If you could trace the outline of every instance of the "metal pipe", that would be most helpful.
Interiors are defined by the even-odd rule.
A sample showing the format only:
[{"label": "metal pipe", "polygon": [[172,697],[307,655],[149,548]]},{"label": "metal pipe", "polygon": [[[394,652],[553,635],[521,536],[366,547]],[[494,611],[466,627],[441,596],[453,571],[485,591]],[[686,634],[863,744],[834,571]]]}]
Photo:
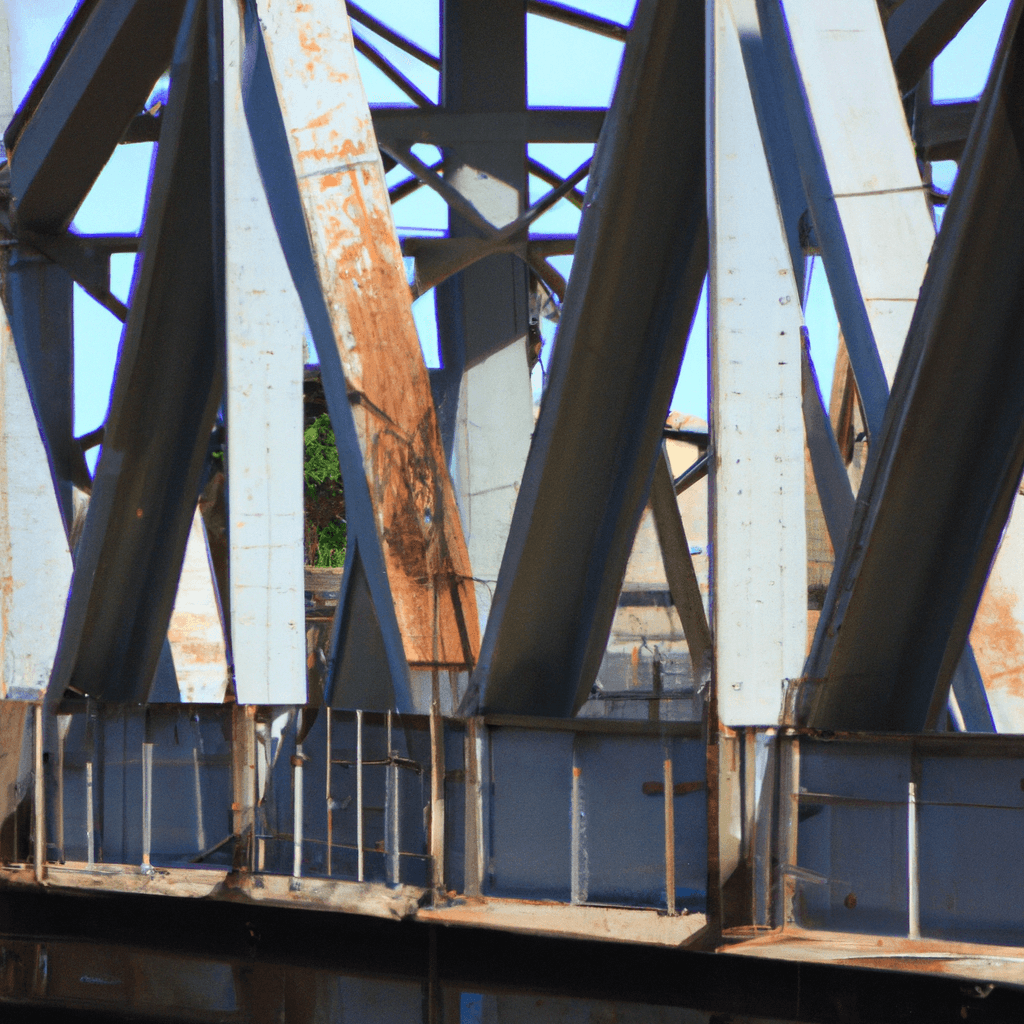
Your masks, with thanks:
[{"label": "metal pipe", "polygon": [[920,938],[919,877],[918,852],[918,834],[916,785],[912,780],[908,785],[908,861],[908,915],[909,919],[908,936],[913,939]]},{"label": "metal pipe", "polygon": [[332,737],[331,709],[327,707],[326,730],[325,791],[327,826],[327,874],[329,878],[332,873],[333,834],[333,813],[331,787]]},{"label": "metal pipe", "polygon": [[303,837],[303,759],[302,744],[298,743],[296,747],[296,752],[292,760],[293,770],[293,879],[298,880],[301,876],[302,845]]},{"label": "metal pipe", "polygon": [[153,743],[142,743],[143,793],[142,854],[142,871],[147,874],[152,873],[151,859],[152,821],[152,787]]},{"label": "metal pipe", "polygon": [[87,850],[87,862],[90,867],[94,866],[95,862],[94,811],[94,796],[93,765],[92,761],[86,761],[86,828]]},{"label": "metal pipe", "polygon": [[577,762],[576,737],[574,733],[573,740],[573,755],[571,793],[571,885],[570,902],[575,905],[586,902],[588,895],[588,886],[585,841],[585,815],[584,800],[581,786],[582,768]]},{"label": "metal pipe", "polygon": [[207,847],[203,817],[203,813],[200,766],[199,761],[199,748],[193,747],[193,764],[194,786],[196,805],[197,852],[202,853]]},{"label": "metal pipe", "polygon": [[43,773],[43,724],[41,704],[36,704],[33,709],[34,713],[34,868],[36,882],[43,882],[45,875],[46,830],[45,825],[45,793]]},{"label": "metal pipe", "polygon": [[439,703],[436,699],[431,705],[430,720],[431,760],[431,806],[430,829],[430,851],[432,863],[432,883],[436,892],[443,892],[445,883],[445,756],[443,722],[440,712]]},{"label": "metal pipe", "polygon": [[385,830],[386,834],[385,846],[387,862],[387,879],[390,884],[397,886],[400,882],[399,839],[399,782],[396,752],[393,748],[393,713],[390,709],[387,713],[387,765]]},{"label": "metal pipe", "polygon": [[357,881],[364,882],[364,826],[363,803],[363,714],[362,710],[356,710],[356,813],[357,835]]},{"label": "metal pipe", "polygon": [[675,840],[673,767],[670,744],[666,743],[664,748],[663,771],[664,790],[665,860],[666,902],[667,911],[670,916],[676,916]]}]

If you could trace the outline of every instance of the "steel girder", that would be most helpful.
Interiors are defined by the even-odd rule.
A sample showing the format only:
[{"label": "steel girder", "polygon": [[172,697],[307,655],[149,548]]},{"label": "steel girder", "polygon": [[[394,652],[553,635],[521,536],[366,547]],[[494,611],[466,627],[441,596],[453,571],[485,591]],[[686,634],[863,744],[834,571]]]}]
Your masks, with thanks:
[{"label": "steel girder", "polygon": [[47,87],[40,93],[32,92],[27,99],[26,118],[19,114],[4,140],[11,157],[11,181],[18,221],[25,228],[49,232],[66,227],[168,63],[185,0],[169,0],[156,4],[143,0],[101,0],[82,6],[71,21],[47,68]]},{"label": "steel girder", "polygon": [[880,437],[862,484],[853,534],[832,590],[809,667],[816,691],[807,721],[822,728],[916,731],[934,726],[945,704],[951,677],[961,653],[1024,466],[1024,291],[1024,250],[1019,242],[1024,231],[1024,113],[1019,88],[1024,66],[1024,34],[1020,30],[1021,3],[1014,3],[925,280]]},{"label": "steel girder", "polygon": [[[645,504],[673,386],[707,266],[707,237],[704,176],[704,5],[642,2],[634,19],[616,91],[592,167],[571,284],[565,302],[546,395],[526,465],[478,664],[463,708],[571,716],[587,696],[602,657],[636,527]],[[652,187],[656,172],[662,187]]]},{"label": "steel girder", "polygon": [[142,263],[119,357],[103,445],[49,691],[58,697],[67,689],[115,700],[145,700],[164,644],[214,419],[224,387],[223,326],[216,296],[222,290],[223,240],[221,160],[211,142],[221,118],[222,95],[210,85],[220,77],[209,61],[219,32],[207,21],[220,13],[201,0],[189,0],[175,47],[172,74],[174,83],[155,166],[142,243]]}]

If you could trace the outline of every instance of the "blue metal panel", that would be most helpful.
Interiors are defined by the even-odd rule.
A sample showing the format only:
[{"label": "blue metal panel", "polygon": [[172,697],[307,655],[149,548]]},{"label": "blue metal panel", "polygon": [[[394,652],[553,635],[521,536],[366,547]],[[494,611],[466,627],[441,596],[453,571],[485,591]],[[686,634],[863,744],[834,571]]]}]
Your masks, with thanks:
[{"label": "blue metal panel", "polygon": [[1024,756],[1020,756],[1011,758],[922,757],[920,762],[919,833],[921,934],[961,941],[1024,945]]},{"label": "blue metal panel", "polygon": [[572,766],[572,733],[496,728],[490,734],[490,766],[491,806],[488,860],[484,887],[488,895],[569,901],[571,868],[570,821]]}]

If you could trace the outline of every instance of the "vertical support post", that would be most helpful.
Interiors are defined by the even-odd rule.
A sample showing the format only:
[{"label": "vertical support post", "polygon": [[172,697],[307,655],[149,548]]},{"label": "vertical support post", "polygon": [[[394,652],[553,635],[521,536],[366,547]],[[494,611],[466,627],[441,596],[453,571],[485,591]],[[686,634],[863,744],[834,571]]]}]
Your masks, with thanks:
[{"label": "vertical support post", "polygon": [[676,910],[675,833],[674,808],[674,775],[672,757],[671,740],[666,738],[663,744],[664,825],[666,901],[666,908],[669,916],[675,916]]},{"label": "vertical support post", "polygon": [[465,748],[466,777],[465,796],[465,891],[467,895],[478,896],[483,894],[485,869],[485,821],[483,808],[484,802],[484,757],[483,734],[486,728],[481,718],[473,717],[466,720]]},{"label": "vertical support post", "polygon": [[55,817],[57,854],[59,863],[65,863],[65,824],[64,820],[65,752],[65,742],[71,721],[71,715],[57,715],[58,761],[57,787]]},{"label": "vertical support post", "polygon": [[202,780],[199,756],[199,749],[197,745],[193,750],[193,773],[196,815],[196,830],[197,852],[202,854],[207,848],[204,821],[202,794]]},{"label": "vertical support post", "polygon": [[303,837],[303,767],[304,757],[301,743],[297,743],[295,754],[292,759],[293,775],[293,888],[297,887],[301,874]]},{"label": "vertical support post", "polygon": [[233,830],[242,849],[242,857],[235,860],[246,870],[252,870],[255,823],[256,766],[255,719],[256,706],[235,704],[232,710],[232,767],[233,797],[232,810]]},{"label": "vertical support post", "polygon": [[436,894],[445,891],[445,773],[444,723],[440,713],[439,700],[432,701],[430,720],[431,758],[431,803],[430,826],[430,849],[432,869],[432,884]]},{"label": "vertical support post", "polygon": [[573,733],[571,799],[571,904],[585,903],[588,898],[588,870],[586,844],[586,830],[584,796],[582,785],[582,768],[578,762],[577,749],[577,734]]},{"label": "vertical support post", "polygon": [[89,867],[93,867],[95,863],[94,814],[94,796],[93,763],[90,759],[86,764],[86,829],[87,851],[87,863]]},{"label": "vertical support post", "polygon": [[241,703],[303,704],[306,699],[303,587],[302,422],[303,311],[281,248],[260,177],[243,107],[241,72],[245,43],[238,0],[224,0],[224,76],[225,284],[227,348],[228,498],[230,511],[230,611],[236,686]]},{"label": "vertical support post", "polygon": [[386,875],[388,883],[396,887],[400,882],[400,853],[399,849],[400,835],[400,806],[398,765],[396,760],[397,754],[393,747],[393,713],[389,710],[387,714],[387,744],[386,771],[385,822]]},{"label": "vertical support post", "polygon": [[34,870],[36,882],[42,882],[45,878],[46,844],[45,805],[45,790],[43,750],[43,709],[41,704],[36,704],[33,709],[34,715],[34,795],[33,803],[34,845]]},{"label": "vertical support post", "polygon": [[325,794],[327,830],[327,873],[329,878],[332,874],[333,834],[333,804],[331,788],[332,756],[332,721],[331,714],[332,710],[329,706],[324,708],[326,716]]},{"label": "vertical support post", "polygon": [[780,734],[779,837],[779,866],[778,926],[782,929],[795,921],[794,904],[796,880],[786,869],[797,864],[800,778],[800,738],[796,733]]},{"label": "vertical support post", "polygon": [[743,61],[738,23],[752,5],[734,0],[715,0],[709,22],[708,169],[711,254],[709,292],[712,399],[711,501],[716,675],[721,719],[730,726],[765,726],[779,722],[785,679],[800,676],[806,651],[807,613],[804,440],[801,383],[801,305]]},{"label": "vertical support post", "polygon": [[908,786],[907,820],[908,846],[907,864],[908,868],[908,937],[912,939],[921,938],[920,927],[919,885],[917,787],[915,781],[909,781]]},{"label": "vertical support post", "polygon": [[357,710],[355,714],[356,726],[356,826],[357,834],[356,838],[357,854],[357,881],[364,882],[364,811],[363,788],[363,710]]},{"label": "vertical support post", "polygon": [[[436,289],[438,328],[444,366],[438,409],[463,519],[473,576],[496,581],[534,426],[532,391],[527,356],[529,304],[529,272],[518,255],[509,253],[492,255],[467,268]],[[445,111],[480,114],[526,109],[526,17],[522,0],[493,0],[485,5],[472,0],[443,0],[441,101]],[[520,215],[528,200],[525,139],[512,138],[460,142],[457,149],[444,149],[445,178],[496,227],[502,227]],[[451,237],[478,236],[477,228],[452,211],[448,212]],[[489,614],[492,587],[477,582],[476,597],[482,628]]]},{"label": "vertical support post", "polygon": [[145,742],[142,745],[142,764],[143,786],[142,812],[143,816],[142,829],[142,871],[147,874],[152,873],[151,858],[152,830],[152,792],[153,744]]}]

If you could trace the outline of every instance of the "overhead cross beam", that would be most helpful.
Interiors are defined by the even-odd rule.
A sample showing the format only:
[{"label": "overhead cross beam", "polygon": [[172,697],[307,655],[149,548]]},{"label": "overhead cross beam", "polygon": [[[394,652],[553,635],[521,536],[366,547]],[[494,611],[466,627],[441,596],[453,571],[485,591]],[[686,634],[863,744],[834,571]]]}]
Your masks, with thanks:
[{"label": "overhead cross beam", "polygon": [[55,69],[45,68],[42,76],[49,82],[43,94],[33,91],[15,121],[18,130],[10,135],[11,184],[19,226],[27,229],[54,232],[67,226],[168,63],[185,0],[100,0],[90,5],[87,19],[80,12],[69,25],[70,48],[58,46],[50,58]]}]

